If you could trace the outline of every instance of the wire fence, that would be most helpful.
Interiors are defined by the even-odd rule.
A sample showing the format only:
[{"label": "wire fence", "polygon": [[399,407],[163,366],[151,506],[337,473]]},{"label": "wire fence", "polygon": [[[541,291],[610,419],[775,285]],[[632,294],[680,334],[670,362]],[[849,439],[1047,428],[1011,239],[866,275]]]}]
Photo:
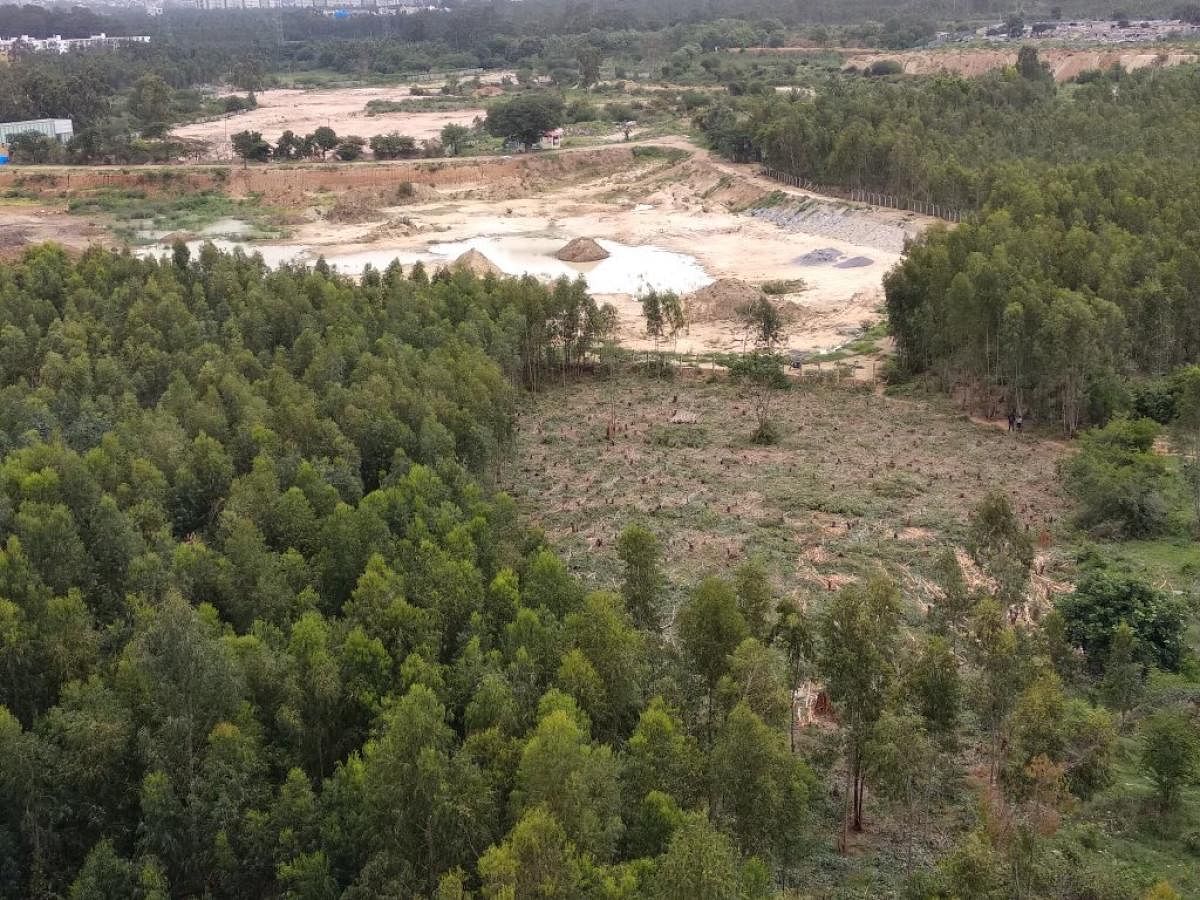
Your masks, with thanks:
[{"label": "wire fence", "polygon": [[764,176],[799,189],[881,207],[904,210],[957,223],[968,220],[974,215],[974,211],[942,204],[937,204],[921,199],[816,182],[763,165],[759,171]]}]

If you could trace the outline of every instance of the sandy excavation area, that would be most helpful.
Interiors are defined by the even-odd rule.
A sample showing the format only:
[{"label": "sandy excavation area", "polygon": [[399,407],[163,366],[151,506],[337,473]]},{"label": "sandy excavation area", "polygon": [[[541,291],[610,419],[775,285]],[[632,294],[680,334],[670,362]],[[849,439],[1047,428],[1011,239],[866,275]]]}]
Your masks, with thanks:
[{"label": "sandy excavation area", "polygon": [[[844,345],[881,316],[883,274],[899,259],[904,239],[926,225],[911,214],[863,208],[793,192],[806,211],[786,228],[754,214],[754,203],[780,186],[694,149],[687,160],[642,162],[615,148],[595,154],[562,154],[528,158],[530,171],[514,174],[511,163],[480,164],[474,180],[464,181],[461,174],[448,184],[424,184],[412,203],[395,204],[395,196],[361,194],[359,216],[326,215],[299,226],[287,244],[260,248],[266,258],[324,258],[351,275],[368,263],[381,269],[395,259],[407,266],[419,260],[436,268],[473,250],[508,274],[529,274],[542,279],[584,276],[594,296],[617,307],[621,342],[633,348],[649,347],[637,296],[652,288],[688,295],[709,288],[689,310],[689,324],[676,343],[678,352],[699,354],[742,349],[745,335],[736,311],[767,282],[784,282],[785,293],[773,297],[785,313],[789,350],[824,351]],[[555,253],[574,238],[596,238],[611,255],[601,262],[574,263],[557,260]]]},{"label": "sandy excavation area", "polygon": [[[855,67],[862,70],[875,62],[887,59],[900,62],[906,74],[919,75],[943,72],[973,77],[1016,64],[1017,50],[1013,49],[963,49],[919,50],[889,53],[884,51],[850,54],[845,58],[844,68]],[[1065,82],[1088,70],[1105,70],[1117,64],[1128,71],[1153,67],[1161,68],[1196,62],[1200,57],[1195,53],[1172,48],[1150,49],[1075,49],[1038,47],[1039,58],[1048,65],[1056,81]]]},{"label": "sandy excavation area", "polygon": [[422,140],[437,137],[444,125],[451,123],[469,125],[486,114],[482,106],[447,111],[386,113],[372,116],[367,114],[366,107],[371,100],[400,101],[411,96],[409,86],[316,90],[280,89],[263,91],[257,95],[258,108],[214,120],[182,126],[174,131],[175,137],[203,142],[209,146],[214,158],[230,158],[228,135],[244,130],[259,131],[267,141],[274,143],[286,129],[300,135],[312,133],[316,128],[327,125],[340,135],[357,135],[365,138],[394,131]]},{"label": "sandy excavation area", "polygon": [[[48,170],[35,185],[42,198],[3,238],[12,253],[59,225],[74,229],[71,246],[113,242],[102,217],[69,216],[60,205],[66,189],[73,193],[124,188],[145,192],[219,190],[280,212],[289,236],[253,242],[246,222],[223,220],[192,234],[171,232],[195,249],[211,239],[220,249],[260,254],[266,264],[313,263],[320,257],[346,275],[357,276],[369,265],[382,270],[395,260],[407,268],[420,261],[428,268],[446,267],[465,256],[473,270],[529,275],[543,281],[583,277],[592,296],[617,308],[620,341],[631,348],[649,348],[638,298],[650,289],[677,292],[684,300],[688,323],[673,345],[676,352],[703,355],[744,349],[746,333],[738,311],[766,293],[783,313],[786,348],[795,352],[828,351],[845,346],[882,317],[882,277],[899,259],[906,239],[923,231],[933,220],[909,213],[815,196],[763,178],[754,167],[728,164],[681,138],[664,138],[649,146],[632,144],[503,157],[376,164],[229,167],[183,169],[169,186],[152,171],[97,172]],[[565,244],[577,238],[596,241],[604,258],[586,262],[558,258]],[[160,243],[135,247],[135,252],[154,256],[170,252],[166,237]]]}]

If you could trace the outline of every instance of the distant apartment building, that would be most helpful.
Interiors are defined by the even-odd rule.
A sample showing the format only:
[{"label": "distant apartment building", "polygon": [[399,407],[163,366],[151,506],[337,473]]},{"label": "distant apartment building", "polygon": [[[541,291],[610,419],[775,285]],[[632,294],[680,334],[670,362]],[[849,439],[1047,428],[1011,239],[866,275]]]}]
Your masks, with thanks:
[{"label": "distant apartment building", "polygon": [[16,38],[6,39],[0,38],[0,57],[9,58],[17,51],[34,52],[47,52],[66,53],[84,50],[115,47],[130,44],[143,43],[148,44],[151,40],[149,36],[123,36],[111,37],[103,33],[85,38],[63,38],[60,34],[47,38],[35,38],[25,35]]}]

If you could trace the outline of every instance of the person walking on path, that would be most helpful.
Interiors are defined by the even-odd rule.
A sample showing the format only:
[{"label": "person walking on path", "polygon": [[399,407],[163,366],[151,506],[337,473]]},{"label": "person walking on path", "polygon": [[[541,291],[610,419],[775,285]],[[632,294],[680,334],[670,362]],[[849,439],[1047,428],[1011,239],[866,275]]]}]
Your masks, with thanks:
[{"label": "person walking on path", "polygon": [[1014,412],[1010,410],[1007,415],[1007,423],[1009,432],[1013,432],[1015,428],[1016,416]]},{"label": "person walking on path", "polygon": [[1015,421],[1017,433],[1021,433],[1023,429],[1023,415],[1018,414]]}]

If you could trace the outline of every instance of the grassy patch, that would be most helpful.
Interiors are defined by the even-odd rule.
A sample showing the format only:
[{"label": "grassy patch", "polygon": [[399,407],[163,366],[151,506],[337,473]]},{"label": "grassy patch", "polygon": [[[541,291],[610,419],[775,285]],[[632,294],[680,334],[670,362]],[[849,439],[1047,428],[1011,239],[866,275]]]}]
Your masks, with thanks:
[{"label": "grassy patch", "polygon": [[[774,419],[781,437],[777,446],[759,447],[749,441],[756,422],[747,395],[724,379],[680,375],[671,381],[623,375],[607,382],[584,381],[553,389],[533,399],[525,416],[514,468],[503,484],[579,570],[605,588],[613,586],[620,568],[611,547],[622,526],[635,519],[652,527],[664,541],[667,568],[676,584],[689,585],[702,573],[727,569],[752,552],[764,554],[784,593],[816,591],[821,596],[844,578],[860,578],[881,564],[922,599],[937,550],[946,542],[959,544],[968,509],[989,490],[999,488],[1020,499],[1019,513],[1039,531],[1064,520],[1054,464],[1064,451],[1060,445],[1032,440],[1014,441],[1001,431],[976,427],[940,398],[927,401],[888,398],[850,386],[815,383],[779,394]],[[695,425],[669,425],[670,417],[680,409],[697,414]],[[605,433],[615,399],[618,433],[610,444]]]},{"label": "grassy patch", "polygon": [[674,163],[687,158],[691,155],[686,151],[680,148],[651,145],[637,145],[632,148],[632,154],[635,159],[644,160],[662,160]]},{"label": "grassy patch", "polygon": [[1100,553],[1119,567],[1126,568],[1139,577],[1155,585],[1168,590],[1195,591],[1200,584],[1200,554],[1194,541],[1182,536],[1166,539],[1117,542],[1107,542],[1097,545]]},{"label": "grassy patch", "polygon": [[366,104],[365,110],[368,117],[392,113],[451,111],[479,107],[479,101],[471,98],[451,95],[432,95],[430,96],[406,98],[398,101],[374,99]]},{"label": "grassy patch", "polygon": [[879,352],[878,342],[888,335],[888,327],[886,321],[880,321],[871,326],[858,337],[839,348],[825,353],[815,354],[806,358],[804,363],[834,363],[857,356],[866,356]]},{"label": "grassy patch", "polygon": [[806,289],[806,284],[804,279],[790,279],[770,280],[763,283],[760,288],[765,294],[777,296],[800,292]]},{"label": "grassy patch", "polygon": [[648,437],[648,443],[656,447],[673,448],[700,448],[708,445],[708,433],[704,427],[691,425],[668,425],[655,428]]},{"label": "grassy patch", "polygon": [[174,231],[197,232],[222,219],[236,219],[252,224],[253,230],[245,237],[252,238],[276,236],[282,233],[274,221],[270,212],[254,199],[235,199],[215,191],[192,193],[148,193],[135,190],[104,190],[69,200],[68,211],[78,215],[102,215],[112,218],[114,233],[130,241],[146,240],[138,235],[143,231]]},{"label": "grassy patch", "polygon": [[747,209],[767,209],[784,204],[791,199],[788,194],[780,190],[774,190],[764,195],[753,201],[748,205]]}]

